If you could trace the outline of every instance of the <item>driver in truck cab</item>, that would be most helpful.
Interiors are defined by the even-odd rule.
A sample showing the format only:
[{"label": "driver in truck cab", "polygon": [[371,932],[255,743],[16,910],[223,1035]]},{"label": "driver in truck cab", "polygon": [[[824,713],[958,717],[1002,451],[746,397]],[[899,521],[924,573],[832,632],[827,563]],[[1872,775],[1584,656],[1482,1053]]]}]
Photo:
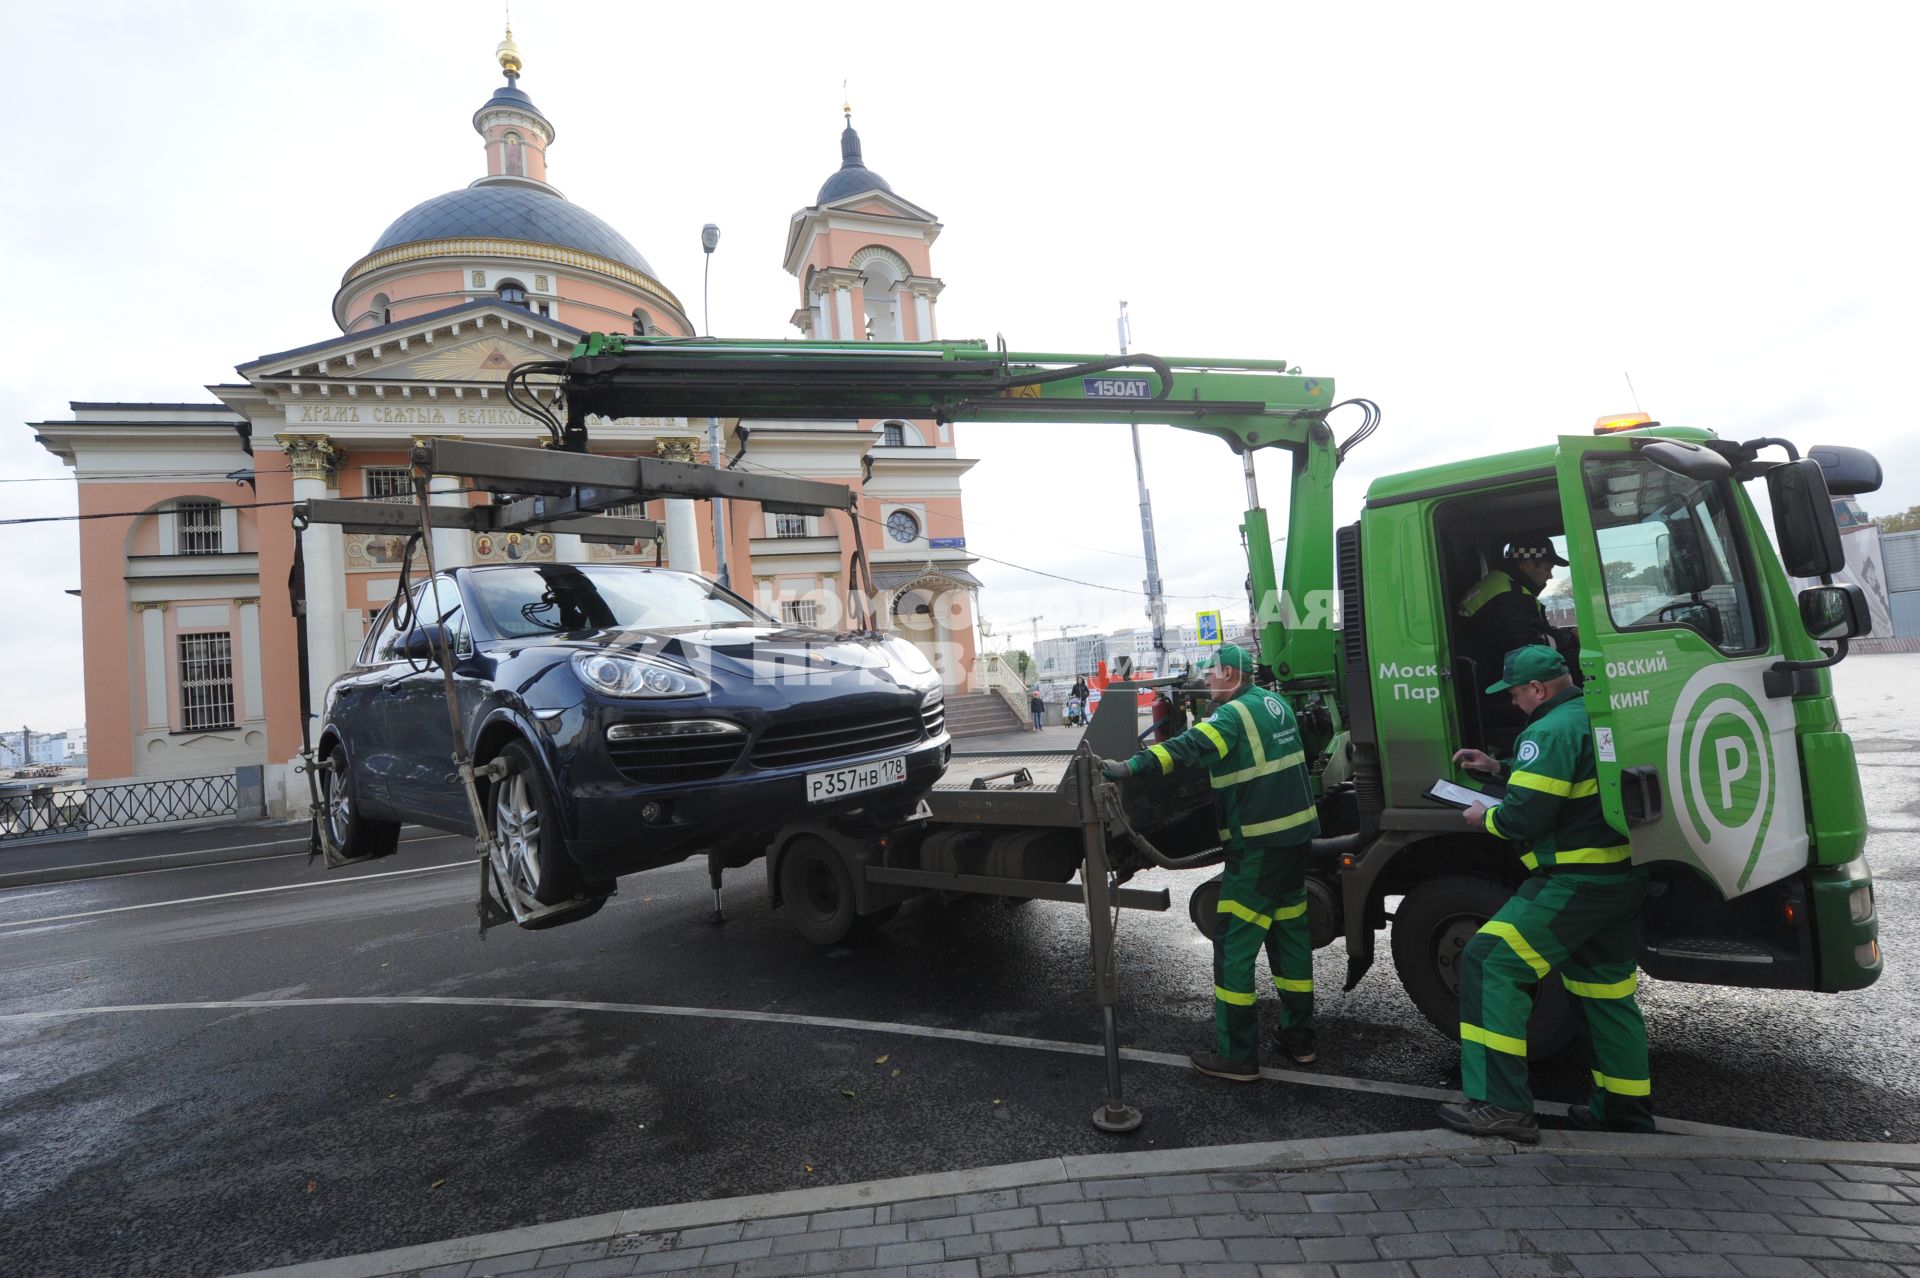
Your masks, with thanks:
[{"label": "driver in truck cab", "polygon": [[1456,608],[1464,629],[1487,670],[1491,670],[1513,649],[1537,643],[1555,647],[1571,660],[1577,657],[1577,640],[1572,633],[1559,630],[1550,623],[1538,598],[1552,577],[1554,568],[1568,566],[1545,534],[1534,534],[1509,544],[1500,563],[1465,593]]},{"label": "driver in truck cab", "polygon": [[1515,743],[1511,772],[1478,749],[1460,749],[1453,762],[1471,771],[1505,775],[1505,794],[1494,806],[1474,802],[1463,814],[1469,827],[1520,845],[1522,863],[1531,875],[1465,948],[1460,992],[1463,1104],[1441,1105],[1440,1120],[1453,1130],[1532,1143],[1540,1139],[1528,1079],[1526,1032],[1533,1005],[1531,987],[1558,974],[1584,1019],[1594,1086],[1588,1105],[1572,1107],[1569,1116],[1577,1127],[1653,1132],[1646,1029],[1636,998],[1641,907],[1647,892],[1647,871],[1632,863],[1629,843],[1605,819],[1599,794],[1591,727],[1581,691],[1573,685],[1565,659],[1552,648],[1534,644],[1507,653],[1501,679],[1487,689],[1489,696],[1504,691],[1529,722]]},{"label": "driver in truck cab", "polygon": [[1274,1047],[1298,1064],[1315,1061],[1311,1023],[1313,1000],[1312,961],[1305,884],[1309,842],[1320,830],[1299,727],[1283,697],[1254,685],[1254,657],[1240,646],[1226,645],[1199,665],[1216,708],[1208,719],[1124,761],[1103,760],[1100,772],[1111,781],[1207,766],[1226,860],[1213,943],[1216,1051],[1191,1056],[1195,1070],[1210,1076],[1249,1083],[1260,1079],[1255,961],[1264,947],[1282,1008]]}]

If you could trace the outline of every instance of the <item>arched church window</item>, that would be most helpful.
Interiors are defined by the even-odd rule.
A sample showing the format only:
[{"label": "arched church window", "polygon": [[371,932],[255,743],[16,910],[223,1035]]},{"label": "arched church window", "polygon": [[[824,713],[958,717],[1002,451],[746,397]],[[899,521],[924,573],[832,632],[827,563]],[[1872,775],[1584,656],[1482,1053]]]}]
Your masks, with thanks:
[{"label": "arched church window", "polygon": [[392,322],[390,298],[385,293],[376,293],[370,301],[370,309],[375,316],[377,323],[382,325]]},{"label": "arched church window", "polygon": [[640,308],[636,308],[632,311],[633,333],[640,336],[646,336],[654,334],[657,330],[648,312]]},{"label": "arched church window", "polygon": [[517,132],[510,131],[505,134],[503,141],[503,172],[509,175],[518,176],[525,176],[525,165],[523,140]]},{"label": "arched church window", "polygon": [[888,447],[902,447],[906,444],[904,424],[899,422],[885,422],[882,426],[882,445]]},{"label": "arched church window", "polygon": [[506,304],[529,308],[527,292],[523,284],[513,280],[506,280],[501,282],[497,290],[497,297]]}]

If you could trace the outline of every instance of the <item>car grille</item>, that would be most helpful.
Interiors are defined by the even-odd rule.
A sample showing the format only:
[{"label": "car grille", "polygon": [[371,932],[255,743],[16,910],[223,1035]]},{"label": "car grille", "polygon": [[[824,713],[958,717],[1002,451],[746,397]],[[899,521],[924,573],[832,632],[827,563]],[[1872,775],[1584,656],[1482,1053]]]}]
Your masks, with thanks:
[{"label": "car grille", "polygon": [[738,735],[722,738],[678,737],[608,742],[608,749],[614,765],[624,778],[634,783],[654,785],[708,780],[724,775],[736,764],[744,750],[744,741]]},{"label": "car grille", "polygon": [[924,729],[920,711],[903,709],[851,718],[827,719],[807,718],[795,723],[774,726],[763,733],[753,749],[751,760],[756,767],[776,768],[810,764],[912,745],[921,740]]},{"label": "car grille", "polygon": [[945,714],[944,699],[941,698],[923,706],[920,712],[926,735],[929,739],[937,738],[944,730]]}]

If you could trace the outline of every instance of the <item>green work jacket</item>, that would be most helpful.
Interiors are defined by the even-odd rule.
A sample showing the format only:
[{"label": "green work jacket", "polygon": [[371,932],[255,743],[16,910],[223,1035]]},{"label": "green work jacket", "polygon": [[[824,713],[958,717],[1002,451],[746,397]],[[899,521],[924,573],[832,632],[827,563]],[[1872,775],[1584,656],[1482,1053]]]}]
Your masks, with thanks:
[{"label": "green work jacket", "polygon": [[1586,872],[1632,871],[1630,844],[1606,822],[1599,793],[1590,722],[1581,691],[1571,687],[1540,706],[1516,742],[1503,800],[1487,810],[1482,824],[1488,833],[1524,844],[1523,863],[1530,871],[1576,868]]},{"label": "green work jacket", "polygon": [[1210,717],[1164,743],[1155,744],[1126,761],[1132,775],[1167,774],[1179,768],[1208,766],[1221,840],[1227,845],[1292,845],[1319,834],[1316,808],[1299,729],[1290,708],[1279,694],[1254,687],[1218,707]]}]

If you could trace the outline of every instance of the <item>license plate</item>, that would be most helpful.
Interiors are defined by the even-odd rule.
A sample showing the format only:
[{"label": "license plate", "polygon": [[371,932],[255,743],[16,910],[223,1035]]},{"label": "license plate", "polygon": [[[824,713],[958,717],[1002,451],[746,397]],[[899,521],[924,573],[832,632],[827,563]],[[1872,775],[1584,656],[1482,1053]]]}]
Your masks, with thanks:
[{"label": "license plate", "polygon": [[904,782],[908,776],[905,755],[860,765],[809,774],[805,777],[808,802],[828,801],[864,791]]}]

